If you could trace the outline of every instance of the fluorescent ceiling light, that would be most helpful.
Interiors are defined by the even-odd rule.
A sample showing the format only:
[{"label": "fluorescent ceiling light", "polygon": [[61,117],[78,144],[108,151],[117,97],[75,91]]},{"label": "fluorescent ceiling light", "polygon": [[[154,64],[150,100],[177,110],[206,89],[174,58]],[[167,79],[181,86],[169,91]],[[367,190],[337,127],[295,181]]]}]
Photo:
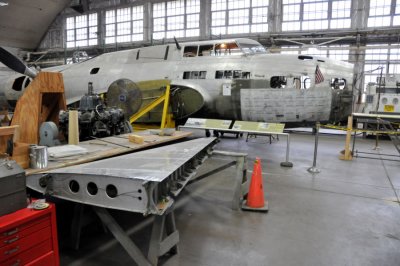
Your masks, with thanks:
[{"label": "fluorescent ceiling light", "polygon": [[9,4],[5,2],[0,2],[0,7],[3,6],[7,6]]}]

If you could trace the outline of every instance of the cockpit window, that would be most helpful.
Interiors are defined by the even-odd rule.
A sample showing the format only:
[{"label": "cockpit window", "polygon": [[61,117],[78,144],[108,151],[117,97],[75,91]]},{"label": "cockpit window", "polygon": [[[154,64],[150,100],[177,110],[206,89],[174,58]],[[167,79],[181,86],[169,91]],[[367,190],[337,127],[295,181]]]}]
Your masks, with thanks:
[{"label": "cockpit window", "polygon": [[186,46],[184,49],[183,56],[186,57],[196,57],[197,55],[198,46]]},{"label": "cockpit window", "polygon": [[238,46],[235,42],[231,42],[229,43],[224,43],[216,44],[215,49],[215,54],[216,56],[220,56],[236,54],[240,54],[241,52],[241,51]]},{"label": "cockpit window", "polygon": [[212,45],[200,45],[199,48],[198,56],[208,56],[213,55],[213,50],[214,46]]}]

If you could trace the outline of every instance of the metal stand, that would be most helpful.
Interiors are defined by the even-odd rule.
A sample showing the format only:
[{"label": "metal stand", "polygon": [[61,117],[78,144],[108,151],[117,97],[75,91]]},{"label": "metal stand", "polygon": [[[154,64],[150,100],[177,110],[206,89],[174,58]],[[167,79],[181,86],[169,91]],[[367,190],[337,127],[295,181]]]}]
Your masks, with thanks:
[{"label": "metal stand", "polygon": [[74,206],[74,210],[73,219],[71,225],[70,235],[71,245],[73,249],[78,250],[79,250],[80,243],[81,231],[83,226],[84,206],[83,204],[77,204]]},{"label": "metal stand", "polygon": [[158,265],[158,258],[168,253],[175,256],[179,252],[177,244],[179,243],[179,233],[176,228],[175,219],[173,211],[171,211],[164,215],[160,216],[156,216],[153,224],[149,250],[148,255],[148,259],[152,265]]},{"label": "metal stand", "polygon": [[243,153],[230,152],[226,151],[222,151],[214,150],[212,156],[216,157],[220,156],[224,158],[233,158],[236,162],[236,173],[235,182],[234,193],[232,201],[232,210],[238,210],[241,208],[241,204],[248,192],[247,168],[247,154]]},{"label": "metal stand", "polygon": [[262,135],[276,135],[279,140],[279,135],[284,135],[287,137],[286,156],[286,160],[284,161],[279,164],[283,167],[293,167],[293,163],[289,161],[290,140],[290,133],[268,132],[263,131],[245,130],[229,129],[225,129],[210,127],[190,126],[185,125],[183,126],[178,126],[178,130],[181,130],[182,128],[195,129],[205,130],[207,138],[209,135],[210,137],[210,130],[222,130],[226,133],[242,133]]},{"label": "metal stand", "polygon": [[318,122],[316,123],[315,132],[315,140],[314,153],[313,166],[309,168],[308,167],[308,172],[315,174],[315,173],[319,173],[322,171],[316,167],[317,155],[318,145],[318,141],[319,133],[320,123]]},{"label": "metal stand", "polygon": [[156,216],[153,225],[148,255],[147,259],[142,252],[130,238],[105,208],[97,207],[93,207],[94,210],[104,224],[127,252],[132,259],[140,266],[144,266],[157,265],[159,258],[171,251],[171,253],[176,254],[178,253],[179,232],[176,229],[174,214],[172,208],[168,212],[160,216]]},{"label": "metal stand", "polygon": [[[79,250],[80,246],[81,233],[84,227],[85,227],[97,221],[95,215],[90,209],[88,205],[76,203],[74,205],[73,217],[70,230],[70,242],[71,248],[76,249],[74,250]],[[106,227],[102,223],[104,233],[108,233]]]},{"label": "metal stand", "polygon": [[243,153],[239,153],[226,151],[214,150],[212,154],[212,158],[219,157],[224,159],[229,158],[233,159],[234,161],[228,163],[216,169],[210,171],[200,176],[195,179],[190,181],[190,183],[193,183],[203,179],[209,176],[224,170],[234,165],[236,166],[236,173],[234,189],[234,193],[232,201],[232,210],[241,210],[241,204],[248,192],[247,166],[247,154]]},{"label": "metal stand", "polygon": [[[273,134],[269,134],[265,136],[269,137],[269,144],[272,144],[272,140],[275,139],[277,139],[279,142],[279,135],[276,135],[276,137],[273,136]],[[258,138],[256,137],[260,134],[252,133],[248,133],[246,138],[246,142],[248,142],[249,138]]]},{"label": "metal stand", "polygon": [[293,163],[289,161],[289,157],[290,141],[290,135],[288,134],[286,135],[287,139],[286,154],[286,160],[285,162],[281,162],[280,165],[280,166],[285,167],[293,167]]}]

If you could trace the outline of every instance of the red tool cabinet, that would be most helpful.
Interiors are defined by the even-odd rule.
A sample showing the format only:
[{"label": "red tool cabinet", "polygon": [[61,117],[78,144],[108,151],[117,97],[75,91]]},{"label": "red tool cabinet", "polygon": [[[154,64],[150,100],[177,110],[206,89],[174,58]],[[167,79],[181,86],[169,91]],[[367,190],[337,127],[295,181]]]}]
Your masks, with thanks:
[{"label": "red tool cabinet", "polygon": [[59,259],[56,220],[55,205],[51,204],[48,208],[43,210],[36,210],[25,208],[10,214],[5,215],[0,217],[0,265],[5,266],[18,265],[41,266],[59,265]]}]

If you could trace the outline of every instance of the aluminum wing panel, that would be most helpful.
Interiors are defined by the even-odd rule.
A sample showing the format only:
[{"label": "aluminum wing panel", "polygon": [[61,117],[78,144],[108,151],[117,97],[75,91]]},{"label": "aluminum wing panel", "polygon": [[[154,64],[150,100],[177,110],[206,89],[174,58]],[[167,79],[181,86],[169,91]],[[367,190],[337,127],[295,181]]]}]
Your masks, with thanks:
[{"label": "aluminum wing panel", "polygon": [[201,138],[175,144],[116,157],[74,166],[53,170],[48,173],[53,174],[57,173],[68,174],[77,174],[94,175],[127,178],[148,181],[161,182],[175,171],[182,165],[199,153],[204,148],[214,141],[214,138]]},{"label": "aluminum wing panel", "polygon": [[211,149],[215,142],[215,138],[202,138],[153,149],[80,165],[53,170],[43,174],[32,175],[27,178],[27,186],[37,191],[55,197],[86,204],[147,214],[162,214],[173,202],[173,196],[177,196],[187,183],[195,174],[196,170],[211,153]]}]

